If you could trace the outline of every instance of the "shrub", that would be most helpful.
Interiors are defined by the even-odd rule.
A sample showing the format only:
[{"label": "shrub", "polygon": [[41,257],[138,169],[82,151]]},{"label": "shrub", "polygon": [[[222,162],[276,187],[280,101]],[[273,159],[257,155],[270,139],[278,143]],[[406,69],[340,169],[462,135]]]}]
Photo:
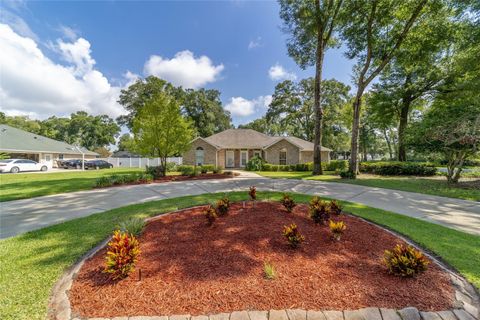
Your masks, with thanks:
[{"label": "shrub", "polygon": [[332,200],[329,204],[329,213],[335,215],[340,215],[342,212],[342,207],[336,200]]},{"label": "shrub", "polygon": [[[146,173],[151,175],[156,179],[163,177],[164,175],[162,166],[146,166],[145,174]],[[167,166],[167,170],[168,172],[168,168]]]},{"label": "shrub", "polygon": [[292,248],[296,248],[305,240],[304,236],[300,233],[296,224],[293,223],[289,226],[284,226],[283,235],[287,240],[289,244]]},{"label": "shrub", "polygon": [[401,244],[397,244],[394,249],[390,251],[388,250],[385,251],[383,261],[387,267],[389,273],[403,277],[412,277],[426,270],[429,263],[428,259],[419,251],[411,246],[405,246]]},{"label": "shrub", "polygon": [[348,161],[346,160],[332,160],[329,162],[325,162],[325,166],[324,167],[326,171],[342,171],[347,170],[348,166]]},{"label": "shrub", "polygon": [[220,216],[226,215],[228,212],[230,206],[230,202],[228,198],[225,195],[225,197],[221,199],[216,202],[216,209]]},{"label": "shrub", "polygon": [[219,174],[220,172],[220,175],[223,171],[223,169],[219,166],[215,166],[212,171],[214,174]]},{"label": "shrub", "polygon": [[134,173],[135,174],[130,174],[120,175],[119,177],[118,184],[122,184],[133,183],[139,181],[139,175]]},{"label": "shrub", "polygon": [[207,221],[207,225],[209,226],[213,225],[213,224],[217,217],[216,211],[212,205],[209,206],[203,210],[204,217],[205,216]]},{"label": "shrub", "polygon": [[336,222],[332,220],[329,220],[329,227],[333,237],[335,240],[339,241],[343,233],[346,229],[346,224],[342,221],[340,221]]},{"label": "shrub", "polygon": [[95,181],[95,187],[108,187],[113,185],[113,180],[111,176],[104,176],[97,178]]},{"label": "shrub", "polygon": [[345,170],[340,172],[340,177],[343,179],[354,179],[356,178],[356,174],[347,170]]},{"label": "shrub", "polygon": [[294,200],[292,199],[290,195],[286,194],[284,194],[282,199],[281,202],[284,207],[285,207],[288,212],[292,212],[294,207],[296,206],[296,204]]},{"label": "shrub", "polygon": [[175,172],[177,169],[177,164],[174,162],[167,162],[166,165],[166,171],[169,172]]},{"label": "shrub", "polygon": [[141,173],[138,177],[138,181],[144,183],[148,183],[153,181],[154,180],[154,176],[150,174],[145,173]]},{"label": "shrub", "polygon": [[264,161],[261,157],[255,156],[254,156],[247,162],[246,169],[248,171],[261,171],[263,167],[264,163]]},{"label": "shrub", "polygon": [[257,199],[256,188],[255,186],[251,186],[249,190],[249,195],[251,200],[255,200]]},{"label": "shrub", "polygon": [[327,202],[326,202],[315,196],[311,200],[309,206],[309,214],[312,219],[315,223],[320,223],[324,224],[330,217],[328,206]]},{"label": "shrub", "polygon": [[123,221],[118,225],[118,229],[122,232],[132,234],[136,236],[138,236],[142,231],[145,225],[146,224],[144,220],[139,218],[130,218],[130,219]]},{"label": "shrub", "polygon": [[413,162],[405,162],[392,161],[388,162],[361,162],[359,168],[361,172],[382,175],[403,175],[426,176],[432,176],[436,174],[437,168],[433,164]]},{"label": "shrub", "polygon": [[107,252],[104,272],[111,274],[112,280],[121,279],[127,277],[134,269],[137,258],[140,252],[138,239],[136,239],[134,235],[115,230],[111,240],[108,244],[108,248]]},{"label": "shrub", "polygon": [[309,171],[309,167],[307,163],[302,163],[304,164],[296,164],[295,167],[295,171]]},{"label": "shrub", "polygon": [[266,279],[271,280],[275,279],[276,277],[276,273],[275,269],[273,265],[267,262],[264,262],[264,275]]},{"label": "shrub", "polygon": [[183,177],[184,176],[198,176],[200,173],[200,168],[198,167],[193,166],[181,165],[182,166],[178,166],[177,169]]},{"label": "shrub", "polygon": [[209,172],[213,172],[215,168],[215,166],[213,165],[202,165],[200,168],[201,173],[204,174],[208,173]]}]

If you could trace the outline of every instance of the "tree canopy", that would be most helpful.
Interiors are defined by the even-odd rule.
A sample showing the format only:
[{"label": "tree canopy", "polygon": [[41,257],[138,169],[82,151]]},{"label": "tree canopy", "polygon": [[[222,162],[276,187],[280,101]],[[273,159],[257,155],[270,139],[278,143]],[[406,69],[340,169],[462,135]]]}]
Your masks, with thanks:
[{"label": "tree canopy", "polygon": [[230,113],[223,109],[220,97],[220,92],[216,90],[198,89],[200,90],[188,89],[174,86],[170,83],[154,76],[150,76],[144,79],[139,79],[127,88],[122,90],[118,102],[125,107],[127,114],[121,116],[117,118],[118,123],[132,129],[133,125],[133,120],[139,112],[151,98],[158,94],[165,94],[175,99],[181,107],[182,114],[192,121],[197,135],[204,137],[217,133],[232,127]]},{"label": "tree canopy", "polygon": [[193,133],[192,124],[182,116],[179,104],[174,97],[170,96],[163,92],[155,94],[146,102],[133,119],[133,126],[132,131],[134,135],[134,150],[142,155],[154,157],[159,157],[163,174],[166,174],[166,163],[167,157],[180,154],[187,150],[193,137]]}]

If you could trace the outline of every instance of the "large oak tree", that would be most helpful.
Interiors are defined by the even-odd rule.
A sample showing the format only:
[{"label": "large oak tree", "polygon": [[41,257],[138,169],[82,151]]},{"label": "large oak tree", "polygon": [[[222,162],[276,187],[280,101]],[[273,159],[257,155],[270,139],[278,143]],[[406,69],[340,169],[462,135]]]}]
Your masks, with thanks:
[{"label": "large oak tree", "polygon": [[314,162],[313,175],[323,174],[321,162],[322,125],[323,111],[321,103],[322,95],[322,74],[325,51],[336,44],[333,37],[338,27],[338,19],[342,6],[343,0],[279,0],[280,6],[280,16],[284,23],[284,29],[286,33],[290,34],[287,45],[289,54],[297,63],[300,67],[304,69],[308,66],[315,65],[315,84],[314,99],[315,121],[314,152]]}]

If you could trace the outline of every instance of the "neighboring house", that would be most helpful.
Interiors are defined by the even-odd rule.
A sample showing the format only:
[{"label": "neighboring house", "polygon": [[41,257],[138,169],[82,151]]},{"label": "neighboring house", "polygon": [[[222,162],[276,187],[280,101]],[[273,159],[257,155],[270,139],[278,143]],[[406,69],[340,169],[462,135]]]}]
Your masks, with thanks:
[{"label": "neighboring house", "polygon": [[45,164],[50,168],[57,166],[57,160],[72,159],[82,159],[82,152],[85,159],[94,159],[99,155],[84,148],[78,148],[69,144],[25,131],[2,124],[0,127],[0,153],[6,153],[11,158],[29,159]]},{"label": "neighboring house", "polygon": [[[194,165],[211,164],[225,168],[241,168],[245,167],[250,158],[256,155],[262,157],[267,163],[287,165],[310,162],[313,162],[313,152],[314,144],[305,140],[294,137],[270,136],[251,129],[229,129],[205,138],[199,137],[193,140],[190,148],[183,156],[183,163],[187,165]],[[322,147],[322,161],[330,161],[330,149]]]}]

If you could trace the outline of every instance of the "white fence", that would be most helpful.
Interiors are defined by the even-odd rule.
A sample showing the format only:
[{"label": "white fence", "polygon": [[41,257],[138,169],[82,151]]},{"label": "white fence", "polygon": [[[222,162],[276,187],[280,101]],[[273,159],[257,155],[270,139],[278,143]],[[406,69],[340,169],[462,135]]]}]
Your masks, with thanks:
[{"label": "white fence", "polygon": [[[160,165],[160,158],[117,158],[109,157],[107,158],[100,158],[100,160],[104,160],[110,163],[115,167],[134,168],[143,168],[146,166],[156,166]],[[167,162],[173,162],[178,165],[182,165],[182,157],[171,157],[167,158]]]}]

